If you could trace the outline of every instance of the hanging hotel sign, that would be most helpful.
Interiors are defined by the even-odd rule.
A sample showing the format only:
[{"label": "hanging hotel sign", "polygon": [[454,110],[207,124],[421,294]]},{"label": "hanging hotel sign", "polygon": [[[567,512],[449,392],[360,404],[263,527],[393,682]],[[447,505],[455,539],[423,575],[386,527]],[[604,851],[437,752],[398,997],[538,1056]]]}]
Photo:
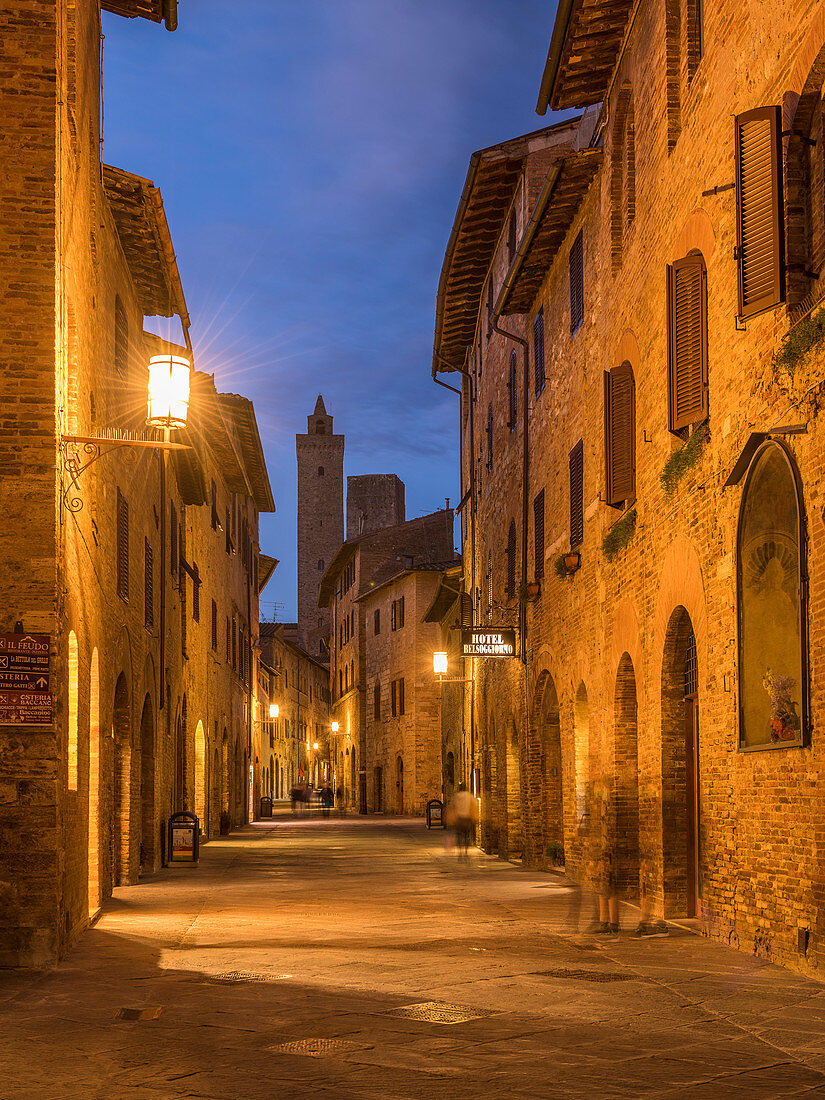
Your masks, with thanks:
[{"label": "hanging hotel sign", "polygon": [[462,657],[516,657],[516,632],[514,628],[477,627],[462,629]]}]

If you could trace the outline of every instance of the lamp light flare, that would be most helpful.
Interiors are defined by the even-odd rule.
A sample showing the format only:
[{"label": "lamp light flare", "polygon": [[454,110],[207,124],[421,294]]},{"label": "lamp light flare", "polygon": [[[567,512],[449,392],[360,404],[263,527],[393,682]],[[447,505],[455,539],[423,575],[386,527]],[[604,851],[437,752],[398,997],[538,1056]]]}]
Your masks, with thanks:
[{"label": "lamp light flare", "polygon": [[269,715],[270,719],[279,719],[279,705],[276,703],[271,703],[269,706]]},{"label": "lamp light flare", "polygon": [[148,400],[147,423],[148,427],[169,429],[186,427],[187,422],[190,396],[191,364],[189,360],[181,356],[170,354],[164,354],[151,357],[149,363]]},{"label": "lamp light flare", "polygon": [[331,723],[331,729],[332,733],[337,733],[339,730],[339,725],[338,721],[334,720]]},{"label": "lamp light flare", "polygon": [[314,750],[317,751],[319,747],[319,746],[318,742],[314,742],[313,745]]},{"label": "lamp light flare", "polygon": [[439,651],[433,653],[433,665],[434,673],[439,676],[442,676],[446,674],[448,669],[448,656],[446,652]]}]

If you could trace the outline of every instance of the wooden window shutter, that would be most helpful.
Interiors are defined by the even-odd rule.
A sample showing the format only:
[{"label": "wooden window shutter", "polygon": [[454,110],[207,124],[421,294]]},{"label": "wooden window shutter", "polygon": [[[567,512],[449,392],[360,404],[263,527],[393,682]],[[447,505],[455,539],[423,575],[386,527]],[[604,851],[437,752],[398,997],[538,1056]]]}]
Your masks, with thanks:
[{"label": "wooden window shutter", "polygon": [[605,388],[605,441],[606,497],[607,503],[615,506],[635,497],[635,383],[632,368],[629,362],[624,362],[604,374]]},{"label": "wooden window shutter", "polygon": [[392,716],[397,716],[398,710],[397,695],[398,681],[394,680],[391,683],[391,712]]},{"label": "wooden window shutter", "polygon": [[508,380],[509,413],[508,426],[511,431],[515,428],[517,422],[518,408],[518,399],[517,358],[517,353],[513,351],[510,358],[509,381]]},{"label": "wooden window shutter", "polygon": [[746,112],[735,117],[738,282],[739,292],[739,315],[747,319],[785,301],[784,222],[782,181],[781,112],[780,106],[767,106]]},{"label": "wooden window shutter", "polygon": [[118,377],[126,379],[128,372],[128,320],[125,308],[119,295],[116,295],[115,302],[114,356],[114,366]]},{"label": "wooden window shutter", "polygon": [[117,495],[117,553],[116,557],[117,573],[117,594],[123,601],[128,601],[129,593],[129,508],[126,500],[118,488]]},{"label": "wooden window shutter", "polygon": [[219,519],[217,505],[217,489],[215,480],[211,479],[210,495],[211,497],[211,523],[213,530],[217,530],[219,526]]},{"label": "wooden window shutter", "polygon": [[545,385],[545,362],[543,309],[536,315],[533,325],[534,347],[534,373],[535,391],[536,397],[541,393]]},{"label": "wooden window shutter", "polygon": [[516,585],[516,530],[515,521],[511,520],[508,532],[507,551],[507,558],[506,593],[508,598],[514,597]]},{"label": "wooden window shutter", "polygon": [[401,596],[399,600],[399,628],[403,628],[405,623],[405,597]]},{"label": "wooden window shutter", "polygon": [[693,253],[668,267],[668,329],[670,430],[675,432],[706,417],[708,412],[707,345],[707,288],[705,264],[700,254]]},{"label": "wooden window shutter", "polygon": [[494,422],[494,413],[492,401],[488,407],[487,438],[487,469],[492,471],[493,465],[493,444]]},{"label": "wooden window shutter", "polygon": [[491,273],[487,284],[487,335],[489,339],[493,331],[493,315],[495,302],[494,287],[492,275]]},{"label": "wooden window shutter", "polygon": [[152,630],[154,623],[154,591],[153,548],[147,537],[145,541],[144,570],[144,619],[146,629]]},{"label": "wooden window shutter", "polygon": [[232,618],[231,640],[232,650],[232,668],[237,669],[237,623],[234,615]]},{"label": "wooden window shutter", "polygon": [[178,531],[177,510],[173,500],[170,504],[170,569],[172,574],[176,574],[178,569]]},{"label": "wooden window shutter", "polygon": [[200,618],[199,599],[201,582],[197,565],[193,565],[193,587],[192,610],[193,621],[199,622]]},{"label": "wooden window shutter", "polygon": [[377,681],[374,686],[374,720],[380,720],[380,682]]},{"label": "wooden window shutter", "polygon": [[231,626],[229,617],[227,615],[225,623],[226,656],[226,661],[228,665],[231,660]]},{"label": "wooden window shutter", "polygon": [[583,442],[581,439],[571,451],[569,457],[570,526],[570,543],[572,549],[578,546],[583,542]]},{"label": "wooden window shutter", "polygon": [[227,504],[225,508],[225,548],[227,554],[232,553],[234,548],[231,531],[231,517],[230,508]]},{"label": "wooden window shutter", "polygon": [[584,315],[583,259],[583,234],[580,230],[571,248],[569,256],[570,306],[570,326],[571,334],[575,334],[583,323]]},{"label": "wooden window shutter", "polygon": [[545,553],[544,548],[545,526],[545,492],[543,488],[534,500],[534,579],[539,582],[544,576],[544,561]]},{"label": "wooden window shutter", "polygon": [[218,611],[216,602],[212,599],[211,606],[212,613],[211,624],[211,643],[213,651],[217,651],[218,645]]}]

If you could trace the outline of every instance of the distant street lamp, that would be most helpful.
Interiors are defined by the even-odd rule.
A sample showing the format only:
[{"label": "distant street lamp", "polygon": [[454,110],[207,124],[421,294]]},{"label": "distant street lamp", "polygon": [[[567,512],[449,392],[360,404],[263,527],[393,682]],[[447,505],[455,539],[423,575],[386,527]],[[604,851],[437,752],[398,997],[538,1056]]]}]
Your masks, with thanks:
[{"label": "distant street lamp", "polygon": [[318,742],[314,742],[313,745],[313,749],[317,752],[319,748],[319,744]]}]

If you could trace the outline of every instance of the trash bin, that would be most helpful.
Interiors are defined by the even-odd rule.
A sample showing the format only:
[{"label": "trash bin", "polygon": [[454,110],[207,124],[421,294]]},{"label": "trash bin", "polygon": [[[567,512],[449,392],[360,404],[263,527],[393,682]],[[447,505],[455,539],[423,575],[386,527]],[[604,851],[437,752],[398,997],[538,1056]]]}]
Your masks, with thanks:
[{"label": "trash bin", "polygon": [[199,857],[199,819],[195,814],[187,811],[181,811],[170,816],[168,827],[168,863],[188,863],[197,864]]},{"label": "trash bin", "polygon": [[260,812],[259,814],[260,818],[271,818],[273,810],[273,801],[271,797],[267,796],[262,796],[260,800]]},{"label": "trash bin", "polygon": [[443,820],[443,802],[438,799],[432,799],[427,802],[426,809],[426,822],[427,828],[442,828],[444,823]]}]

